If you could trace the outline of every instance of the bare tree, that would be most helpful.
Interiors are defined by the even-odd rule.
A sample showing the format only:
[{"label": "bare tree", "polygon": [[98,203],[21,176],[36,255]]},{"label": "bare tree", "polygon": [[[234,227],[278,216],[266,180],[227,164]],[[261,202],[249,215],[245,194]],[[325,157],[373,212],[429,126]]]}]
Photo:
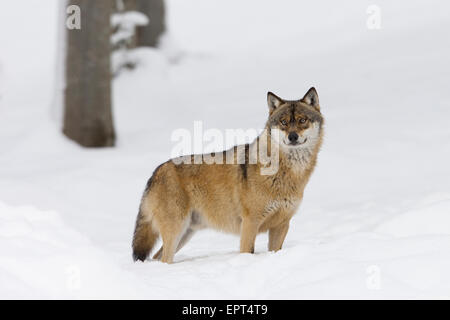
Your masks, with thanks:
[{"label": "bare tree", "polygon": [[137,10],[145,14],[149,17],[150,21],[149,25],[142,27],[138,28],[137,37],[137,46],[145,46],[156,47],[161,35],[165,32],[166,28],[166,23],[165,18],[166,12],[164,2],[164,0],[133,0],[136,1],[136,6]]},{"label": "bare tree", "polygon": [[115,133],[113,123],[111,96],[110,37],[111,33],[110,18],[113,11],[114,0],[70,0],[68,5],[78,5],[81,9],[81,30],[68,30],[67,36],[65,77],[66,77],[64,125],[63,131],[66,136],[86,147],[104,147],[113,146],[115,142]]}]

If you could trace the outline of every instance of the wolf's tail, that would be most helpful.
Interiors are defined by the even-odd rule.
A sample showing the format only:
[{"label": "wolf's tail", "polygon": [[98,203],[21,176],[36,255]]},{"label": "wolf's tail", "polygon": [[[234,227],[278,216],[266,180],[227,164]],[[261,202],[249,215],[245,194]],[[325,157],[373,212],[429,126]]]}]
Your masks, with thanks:
[{"label": "wolf's tail", "polygon": [[133,257],[134,261],[140,260],[141,261],[145,261],[148,256],[153,248],[159,236],[159,232],[155,228],[152,223],[151,215],[146,212],[141,205],[137,219],[134,234],[132,246],[133,250]]}]

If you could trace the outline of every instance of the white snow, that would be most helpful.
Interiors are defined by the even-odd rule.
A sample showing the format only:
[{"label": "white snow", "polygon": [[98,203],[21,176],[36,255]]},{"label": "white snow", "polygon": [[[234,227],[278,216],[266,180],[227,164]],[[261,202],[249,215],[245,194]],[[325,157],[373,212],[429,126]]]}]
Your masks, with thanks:
[{"label": "white snow", "polygon": [[[84,150],[62,136],[51,112],[57,32],[58,0],[0,3],[0,253],[0,298],[209,298],[213,299],[242,298],[450,298],[450,142],[449,107],[450,45],[448,39],[450,5],[442,1],[377,1],[381,14],[381,30],[368,30],[366,26],[368,2],[360,1],[303,3],[290,1],[251,0],[247,1],[169,0],[169,30],[163,50],[139,49],[133,54],[139,65],[134,71],[121,73],[114,81],[114,113],[119,140],[116,149]],[[192,131],[195,121],[203,121],[204,129],[261,129],[267,116],[266,94],[269,90],[284,98],[300,98],[312,85],[317,88],[326,122],[326,134],[318,165],[306,190],[304,200],[292,223],[283,250],[274,254],[266,251],[267,234],[258,236],[255,255],[238,254],[239,238],[213,231],[200,232],[176,256],[173,266],[157,262],[133,263],[131,259],[131,239],[141,193],[154,168],[171,155],[171,132],[182,127]]]},{"label": "white snow", "polygon": [[149,19],[145,14],[135,11],[128,11],[126,12],[113,14],[111,18],[111,25],[115,27],[120,25],[126,28],[133,28],[137,26],[144,26],[148,24],[149,23]]}]

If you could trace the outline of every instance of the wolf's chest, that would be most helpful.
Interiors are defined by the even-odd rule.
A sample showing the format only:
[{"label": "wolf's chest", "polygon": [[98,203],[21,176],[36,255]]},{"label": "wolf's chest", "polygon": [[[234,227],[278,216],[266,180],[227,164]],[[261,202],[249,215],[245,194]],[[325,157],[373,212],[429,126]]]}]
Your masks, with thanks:
[{"label": "wolf's chest", "polygon": [[287,198],[283,198],[281,199],[275,199],[268,201],[264,209],[265,215],[269,215],[274,214],[281,211],[287,212],[291,212],[296,210],[298,207],[300,203],[300,199]]}]

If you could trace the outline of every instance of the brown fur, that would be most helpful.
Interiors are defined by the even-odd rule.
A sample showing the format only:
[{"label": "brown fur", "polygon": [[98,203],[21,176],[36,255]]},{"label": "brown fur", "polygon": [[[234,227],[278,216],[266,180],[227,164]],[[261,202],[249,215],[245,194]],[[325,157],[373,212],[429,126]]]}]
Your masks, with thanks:
[{"label": "brown fur", "polygon": [[[280,250],[289,228],[289,221],[297,210],[303,197],[304,189],[315,166],[323,135],[323,121],[315,89],[311,88],[302,100],[294,101],[285,101],[269,92],[268,101],[270,114],[265,133],[270,136],[272,129],[279,129],[286,137],[291,132],[295,132],[301,137],[313,127],[318,128],[317,139],[309,143],[308,147],[291,148],[284,146],[269,145],[269,149],[280,148],[279,169],[274,175],[260,175],[261,163],[228,164],[179,164],[169,161],[161,165],[154,173],[143,196],[134,234],[133,247],[134,259],[143,261],[147,258],[160,234],[164,245],[153,257],[167,263],[173,262],[174,255],[190,238],[197,230],[209,227],[226,232],[241,235],[240,252],[253,253],[255,239],[258,233],[269,232],[268,250],[273,251]],[[264,135],[256,140],[264,139]]]}]

